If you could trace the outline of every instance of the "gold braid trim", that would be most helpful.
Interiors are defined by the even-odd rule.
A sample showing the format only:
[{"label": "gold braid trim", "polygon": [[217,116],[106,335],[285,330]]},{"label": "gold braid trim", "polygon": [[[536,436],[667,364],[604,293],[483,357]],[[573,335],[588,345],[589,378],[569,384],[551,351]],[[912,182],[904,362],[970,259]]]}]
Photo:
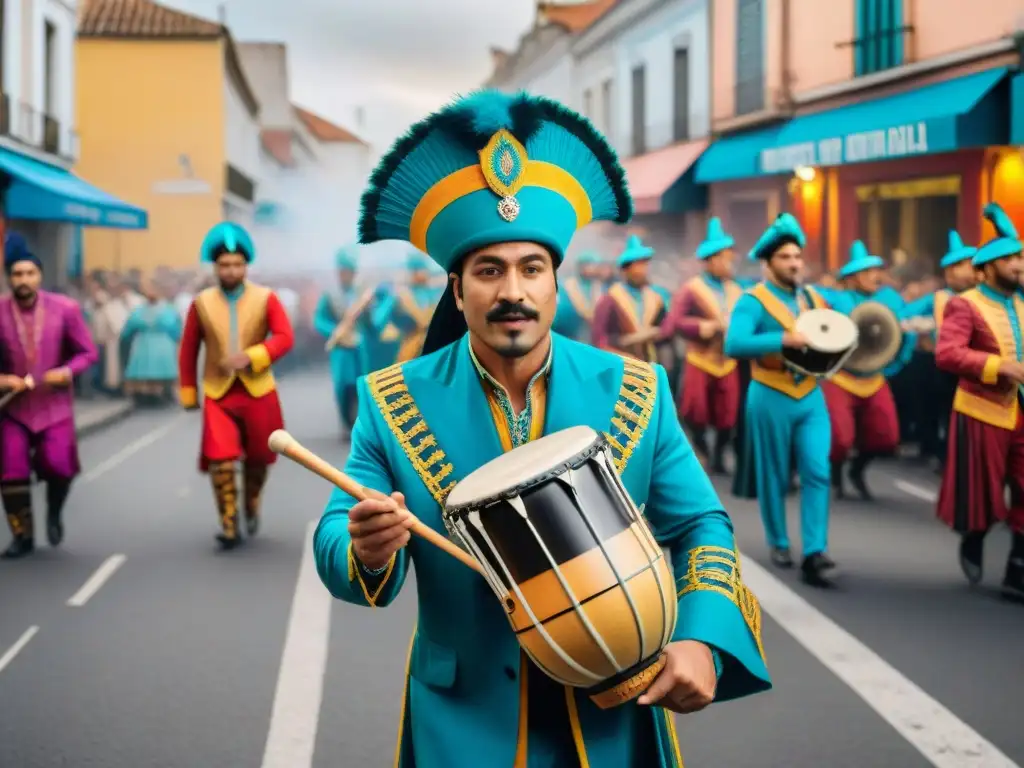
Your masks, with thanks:
[{"label": "gold braid trim", "polygon": [[606,435],[611,448],[615,467],[619,474],[623,473],[633,453],[643,436],[650,422],[657,393],[657,376],[652,365],[639,360],[623,357],[624,365],[623,378],[615,405],[610,430]]},{"label": "gold braid trim", "polygon": [[410,394],[400,365],[397,364],[370,374],[367,380],[371,395],[387,426],[409,460],[413,468],[436,502],[443,508],[447,497],[456,483],[453,479],[449,479],[453,472],[453,465],[449,462]]},{"label": "gold braid trim", "polygon": [[762,622],[761,611],[758,601],[742,581],[740,562],[738,552],[720,546],[697,546],[687,553],[687,567],[685,573],[677,578],[677,584],[681,584],[677,594],[679,598],[692,592],[711,591],[723,595],[738,607],[755,640],[761,657],[765,659],[762,637]]}]

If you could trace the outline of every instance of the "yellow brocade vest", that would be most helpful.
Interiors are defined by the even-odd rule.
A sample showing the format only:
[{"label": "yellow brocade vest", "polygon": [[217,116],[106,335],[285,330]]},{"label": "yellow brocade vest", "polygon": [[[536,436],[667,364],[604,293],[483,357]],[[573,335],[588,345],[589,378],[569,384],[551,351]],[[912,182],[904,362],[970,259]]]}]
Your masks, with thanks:
[{"label": "yellow brocade vest", "polygon": [[231,344],[231,308],[229,302],[218,287],[205,289],[194,301],[202,327],[203,339],[206,349],[203,377],[203,387],[205,395],[214,399],[220,399],[227,393],[237,378],[252,397],[262,397],[275,389],[275,382],[269,367],[257,374],[248,368],[236,373],[226,374],[220,369],[220,362],[227,356],[264,342],[268,334],[267,315],[267,304],[271,291],[267,287],[246,283],[245,289],[235,304],[237,328],[237,341],[233,348]]},{"label": "yellow brocade vest", "polygon": [[[724,303],[702,276],[695,276],[687,284],[687,288],[703,310],[707,319],[719,321],[724,330],[727,326],[729,317],[735,304],[743,293],[742,288],[734,281],[730,280],[723,283],[724,295]],[[692,341],[688,343],[685,358],[687,363],[715,378],[722,378],[731,374],[737,367],[737,361],[725,357],[723,353],[723,335],[711,341]]]},{"label": "yellow brocade vest", "polygon": [[[798,380],[791,369],[786,366],[780,354],[774,354],[751,362],[751,379],[796,399],[802,399],[817,387],[817,380],[812,377],[804,377]],[[797,319],[786,304],[776,296],[762,282],[749,291],[762,305],[767,313],[779,324],[784,332],[793,330]],[[806,288],[797,296],[802,310],[807,308],[800,299],[805,292],[809,296],[814,309],[826,308],[826,302],[811,288]]]}]

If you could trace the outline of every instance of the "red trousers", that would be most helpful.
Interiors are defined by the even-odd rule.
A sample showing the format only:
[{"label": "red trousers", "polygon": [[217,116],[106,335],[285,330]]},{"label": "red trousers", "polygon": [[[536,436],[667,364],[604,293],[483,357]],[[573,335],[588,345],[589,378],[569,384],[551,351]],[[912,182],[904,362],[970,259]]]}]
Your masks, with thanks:
[{"label": "red trousers", "polygon": [[710,427],[719,430],[729,430],[736,426],[740,399],[740,381],[739,372],[736,368],[727,376],[719,378],[711,375],[689,363],[685,363],[683,369],[679,411],[679,417],[686,425],[698,428]]},{"label": "red trousers", "polygon": [[[959,533],[984,532],[997,522],[1004,522],[1016,533],[1024,534],[1024,416],[1019,415],[1015,430],[1007,430],[989,425],[954,411],[950,421],[947,461],[937,506],[937,515],[941,521]],[[1009,485],[1011,502],[1008,507],[1004,495]]]},{"label": "red trousers", "polygon": [[835,462],[845,461],[854,445],[862,452],[883,454],[892,453],[898,448],[900,438],[897,414],[891,390],[887,381],[871,397],[863,398],[853,395],[831,381],[825,381],[821,384],[829,413],[831,425],[831,442],[830,461]]},{"label": "red trousers", "polygon": [[236,381],[224,396],[219,399],[205,398],[203,405],[203,426],[200,461],[200,471],[207,471],[211,463],[233,461],[243,458],[252,463],[266,465],[275,463],[277,456],[268,446],[268,438],[275,430],[284,428],[283,418],[279,400],[276,390],[256,399],[247,392],[241,382]]}]

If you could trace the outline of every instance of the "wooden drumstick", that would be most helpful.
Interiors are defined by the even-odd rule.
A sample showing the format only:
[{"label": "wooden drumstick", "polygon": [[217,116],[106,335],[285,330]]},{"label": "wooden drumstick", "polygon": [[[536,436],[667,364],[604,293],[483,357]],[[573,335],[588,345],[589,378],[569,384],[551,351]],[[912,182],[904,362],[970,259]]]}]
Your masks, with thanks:
[{"label": "wooden drumstick", "polygon": [[[364,487],[335,467],[303,446],[285,430],[275,430],[268,439],[268,445],[271,450],[290,459],[332,483],[337,487],[358,500],[391,498],[375,490]],[[417,519],[406,509],[406,513],[413,517],[414,522],[410,531],[444,551],[478,573],[483,573],[479,563],[463,550]]]}]

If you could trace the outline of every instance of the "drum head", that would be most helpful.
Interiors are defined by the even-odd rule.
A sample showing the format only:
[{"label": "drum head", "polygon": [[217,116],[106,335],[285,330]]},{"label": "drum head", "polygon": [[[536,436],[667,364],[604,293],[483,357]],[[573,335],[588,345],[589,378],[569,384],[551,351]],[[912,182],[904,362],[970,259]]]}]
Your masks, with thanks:
[{"label": "drum head", "polygon": [[826,353],[838,353],[846,351],[855,345],[858,339],[858,330],[856,325],[849,317],[830,309],[813,309],[800,313],[794,328],[805,337],[812,349]]},{"label": "drum head", "polygon": [[592,446],[599,437],[596,431],[586,426],[577,426],[554,433],[525,444],[498,457],[478,468],[457,484],[447,498],[446,507],[450,509],[477,505],[484,501],[499,497],[502,493],[539,479],[569,462]]}]

